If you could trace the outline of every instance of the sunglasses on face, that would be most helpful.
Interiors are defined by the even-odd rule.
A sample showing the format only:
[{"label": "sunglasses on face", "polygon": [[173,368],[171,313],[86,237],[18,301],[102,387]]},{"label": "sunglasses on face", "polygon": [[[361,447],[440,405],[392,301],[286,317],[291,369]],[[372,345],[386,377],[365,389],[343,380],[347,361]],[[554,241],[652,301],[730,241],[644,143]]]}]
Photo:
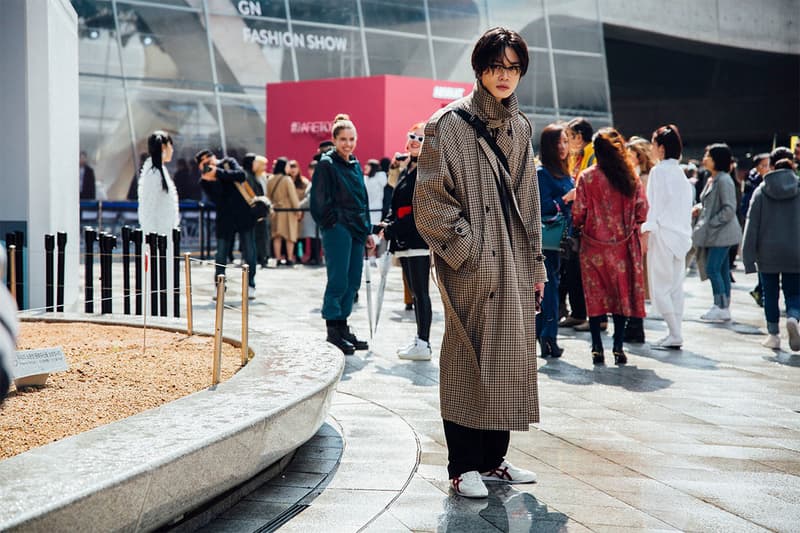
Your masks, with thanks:
[{"label": "sunglasses on face", "polygon": [[417,141],[421,143],[424,140],[424,136],[413,134],[415,133],[408,133],[408,139],[412,141]]},{"label": "sunglasses on face", "polygon": [[507,66],[500,64],[496,63],[489,65],[489,69],[494,76],[500,76],[503,72],[507,72],[510,76],[517,76],[521,75],[522,67],[518,64]]}]

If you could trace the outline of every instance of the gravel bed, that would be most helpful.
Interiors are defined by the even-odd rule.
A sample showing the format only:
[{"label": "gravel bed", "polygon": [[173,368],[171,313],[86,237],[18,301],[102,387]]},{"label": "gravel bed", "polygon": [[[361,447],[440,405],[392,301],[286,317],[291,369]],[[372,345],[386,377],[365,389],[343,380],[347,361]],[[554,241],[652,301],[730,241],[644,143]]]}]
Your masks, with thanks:
[{"label": "gravel bed", "polygon": [[[149,329],[146,335],[146,352],[142,352],[142,328],[75,323],[22,322],[17,346],[19,350],[61,346],[65,354],[70,371],[50,375],[45,387],[26,387],[16,391],[13,385],[8,397],[0,408],[0,460],[48,443],[104,425],[169,402],[210,386],[213,346],[213,337],[195,335],[188,338],[185,334]],[[240,367],[240,349],[223,342],[222,381],[230,378]]]}]

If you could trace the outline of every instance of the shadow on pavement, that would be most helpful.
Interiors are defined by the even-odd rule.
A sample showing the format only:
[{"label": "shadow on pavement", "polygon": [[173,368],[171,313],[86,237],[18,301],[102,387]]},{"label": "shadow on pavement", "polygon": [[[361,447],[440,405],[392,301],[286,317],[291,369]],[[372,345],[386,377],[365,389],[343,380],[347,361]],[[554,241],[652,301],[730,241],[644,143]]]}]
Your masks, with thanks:
[{"label": "shadow on pavement", "polygon": [[665,349],[649,346],[640,346],[628,350],[628,355],[632,354],[641,357],[652,359],[664,363],[692,369],[705,370],[718,370],[718,361],[687,350]]},{"label": "shadow on pavement", "polygon": [[776,351],[774,356],[765,356],[762,358],[766,361],[777,363],[782,365],[796,367],[800,367],[800,354],[795,354],[782,351]]},{"label": "shadow on pavement", "polygon": [[[554,379],[568,384],[581,385],[588,385],[595,383],[620,387],[632,392],[652,392],[668,388],[673,384],[672,380],[662,378],[650,369],[640,369],[632,364],[630,358],[633,354],[629,354],[629,363],[623,366],[607,365],[597,365],[590,369],[581,368],[559,359],[549,359],[546,365],[540,366],[538,371],[545,374]],[[606,361],[613,361],[613,357],[607,354]]]},{"label": "shadow on pavement", "polygon": [[539,502],[534,496],[526,492],[521,492],[509,485],[492,483],[487,485],[489,493],[488,499],[476,499],[472,500],[451,494],[444,502],[444,512],[439,518],[438,532],[449,533],[509,531],[552,532],[563,531],[570,518],[562,513],[549,511],[547,505]]}]

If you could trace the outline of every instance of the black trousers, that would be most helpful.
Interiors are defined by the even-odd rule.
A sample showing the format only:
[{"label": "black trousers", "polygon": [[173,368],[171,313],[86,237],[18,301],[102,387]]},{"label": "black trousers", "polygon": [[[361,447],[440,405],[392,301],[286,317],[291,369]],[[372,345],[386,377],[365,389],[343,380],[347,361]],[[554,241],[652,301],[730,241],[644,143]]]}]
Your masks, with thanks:
[{"label": "black trousers", "polygon": [[417,330],[417,336],[422,340],[429,341],[432,318],[432,310],[429,292],[430,262],[430,255],[423,256],[401,257],[400,260],[403,271],[414,300],[414,309],[416,318]]},{"label": "black trousers", "polygon": [[578,254],[574,254],[569,260],[561,262],[559,289],[559,305],[564,304],[569,295],[570,311],[570,316],[577,319],[585,320],[587,315]]},{"label": "black trousers", "polygon": [[508,449],[510,438],[510,432],[469,428],[447,420],[443,420],[443,424],[448,451],[448,473],[450,480],[464,473],[475,470],[479,472],[487,472],[499,466],[503,461]]}]

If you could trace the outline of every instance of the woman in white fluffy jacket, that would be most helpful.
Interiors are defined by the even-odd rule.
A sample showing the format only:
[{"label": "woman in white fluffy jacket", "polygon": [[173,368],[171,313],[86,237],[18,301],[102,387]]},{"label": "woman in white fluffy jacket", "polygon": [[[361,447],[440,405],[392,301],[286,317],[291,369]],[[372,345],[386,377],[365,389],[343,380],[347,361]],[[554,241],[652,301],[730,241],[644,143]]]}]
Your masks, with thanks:
[{"label": "woman in white fluffy jacket", "polygon": [[[173,264],[174,248],[172,240],[172,230],[179,227],[180,219],[177,189],[167,170],[163,165],[171,161],[174,149],[172,139],[166,132],[159,130],[152,133],[148,138],[148,150],[149,156],[142,165],[138,182],[138,216],[141,229],[145,238],[150,232],[167,236],[167,310],[171,307],[174,284],[173,279]],[[145,285],[149,287],[144,299],[150,314],[156,314],[150,308],[149,275]],[[166,316],[172,314],[162,309],[159,315]],[[149,254],[154,255],[155,250],[151,250]]]}]

